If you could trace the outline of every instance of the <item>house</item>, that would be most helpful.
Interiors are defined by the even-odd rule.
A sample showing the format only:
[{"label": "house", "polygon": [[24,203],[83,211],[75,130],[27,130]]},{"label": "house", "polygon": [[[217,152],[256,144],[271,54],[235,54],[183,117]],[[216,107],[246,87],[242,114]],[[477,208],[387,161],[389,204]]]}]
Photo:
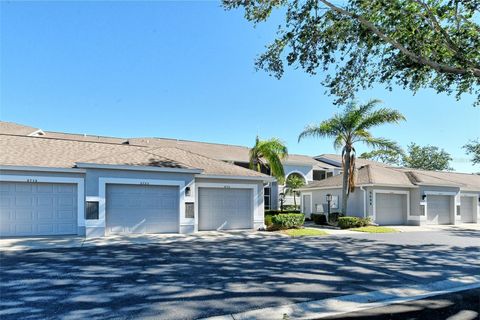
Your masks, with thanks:
[{"label": "house", "polygon": [[[379,165],[372,161],[364,160],[355,175],[356,186],[354,192],[349,195],[346,215],[362,217],[370,217],[374,223],[381,225],[413,225],[438,224],[480,223],[480,175],[449,172],[429,171]],[[306,214],[328,212],[327,194],[332,195],[333,200],[330,207],[330,212],[341,211],[342,197],[342,175],[337,175],[321,181],[311,182],[300,190],[302,202],[302,208]]]},{"label": "house", "polygon": [[66,137],[7,123],[0,130],[0,236],[70,235],[101,236],[112,234],[151,233],[187,233],[203,230],[256,229],[264,226],[264,185],[274,181],[270,176],[172,146],[133,145],[108,138],[70,136]]},{"label": "house", "polygon": [[[242,146],[173,139],[148,137],[149,138],[128,138],[99,136],[48,131],[33,127],[9,122],[0,122],[0,133],[7,134],[34,136],[55,139],[115,144],[135,146],[153,147],[173,147],[216,160],[228,163],[245,168],[249,168],[249,147]],[[283,162],[285,174],[287,178],[291,175],[297,175],[303,178],[306,183],[313,181],[318,181],[333,175],[341,173],[341,164],[335,163],[331,164],[327,161],[321,161],[309,156],[296,154],[290,154]],[[265,209],[278,209],[280,200],[279,197],[284,191],[284,186],[274,181],[266,183],[264,190],[264,205]],[[286,195],[284,204],[293,204],[293,197],[290,195]],[[323,155],[318,157],[325,156],[327,160],[336,155]],[[264,173],[269,174],[268,168],[264,168]]]}]

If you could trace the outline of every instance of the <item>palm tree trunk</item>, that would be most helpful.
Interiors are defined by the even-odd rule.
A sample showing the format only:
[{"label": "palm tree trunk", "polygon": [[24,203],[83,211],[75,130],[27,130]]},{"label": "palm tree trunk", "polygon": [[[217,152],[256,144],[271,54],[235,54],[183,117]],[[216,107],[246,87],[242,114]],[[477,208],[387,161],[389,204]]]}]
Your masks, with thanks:
[{"label": "palm tree trunk", "polygon": [[295,211],[297,206],[296,203],[296,191],[293,191],[294,201],[294,209]]},{"label": "palm tree trunk", "polygon": [[343,174],[342,195],[342,212],[345,216],[347,213],[347,207],[348,199],[349,191],[348,193],[349,186],[348,184],[350,172],[351,150],[351,149],[347,147],[345,151],[343,162],[344,163]]}]

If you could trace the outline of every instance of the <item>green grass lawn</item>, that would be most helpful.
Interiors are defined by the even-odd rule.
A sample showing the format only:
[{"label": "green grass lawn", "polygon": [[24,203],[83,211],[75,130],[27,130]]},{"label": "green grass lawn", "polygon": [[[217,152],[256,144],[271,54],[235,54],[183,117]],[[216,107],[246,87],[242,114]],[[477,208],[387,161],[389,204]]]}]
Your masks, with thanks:
[{"label": "green grass lawn", "polygon": [[393,228],[377,226],[365,226],[367,227],[353,228],[348,230],[354,231],[372,233],[394,233],[399,231]]},{"label": "green grass lawn", "polygon": [[324,231],[315,229],[308,229],[305,228],[301,229],[293,229],[283,230],[282,232],[292,237],[311,236],[319,236],[328,235],[328,233]]}]

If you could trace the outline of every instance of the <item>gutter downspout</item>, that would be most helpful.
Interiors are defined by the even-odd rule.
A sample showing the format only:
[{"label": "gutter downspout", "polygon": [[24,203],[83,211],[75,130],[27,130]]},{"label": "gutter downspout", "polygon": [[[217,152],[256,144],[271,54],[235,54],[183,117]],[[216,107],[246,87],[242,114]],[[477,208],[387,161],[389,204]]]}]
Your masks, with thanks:
[{"label": "gutter downspout", "polygon": [[366,191],[363,186],[360,186],[360,190],[362,190],[364,195],[364,218],[368,217],[367,216],[367,195]]}]

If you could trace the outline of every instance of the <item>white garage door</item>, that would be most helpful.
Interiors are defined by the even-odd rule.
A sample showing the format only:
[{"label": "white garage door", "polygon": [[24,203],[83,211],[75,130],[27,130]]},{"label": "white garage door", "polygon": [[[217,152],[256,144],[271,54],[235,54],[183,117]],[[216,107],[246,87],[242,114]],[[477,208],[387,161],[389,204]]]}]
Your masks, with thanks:
[{"label": "white garage door", "polygon": [[452,196],[440,195],[427,195],[427,223],[432,224],[448,224],[452,223],[451,220],[451,204]]},{"label": "white garage door", "polygon": [[154,233],[177,233],[179,230],[179,188],[172,186],[138,185],[131,185],[111,184],[106,186],[106,234]]},{"label": "white garage door", "polygon": [[474,213],[476,213],[474,209],[475,198],[473,197],[461,197],[461,205],[460,209],[461,219],[462,223],[471,223],[475,222],[474,217]]},{"label": "white garage door", "polygon": [[0,236],[23,236],[46,235],[58,235],[77,234],[77,184],[37,183],[15,182],[0,182]]},{"label": "white garage door", "polygon": [[221,230],[244,229],[249,229],[253,228],[253,216],[252,193],[252,189],[238,189],[232,188],[228,189],[212,188],[199,188],[199,193],[198,197],[199,203],[198,207],[199,209],[199,230]]},{"label": "white garage door", "polygon": [[376,212],[375,210],[376,217],[375,222],[380,225],[402,225],[407,223],[407,195],[403,194],[377,193],[376,196]]}]

